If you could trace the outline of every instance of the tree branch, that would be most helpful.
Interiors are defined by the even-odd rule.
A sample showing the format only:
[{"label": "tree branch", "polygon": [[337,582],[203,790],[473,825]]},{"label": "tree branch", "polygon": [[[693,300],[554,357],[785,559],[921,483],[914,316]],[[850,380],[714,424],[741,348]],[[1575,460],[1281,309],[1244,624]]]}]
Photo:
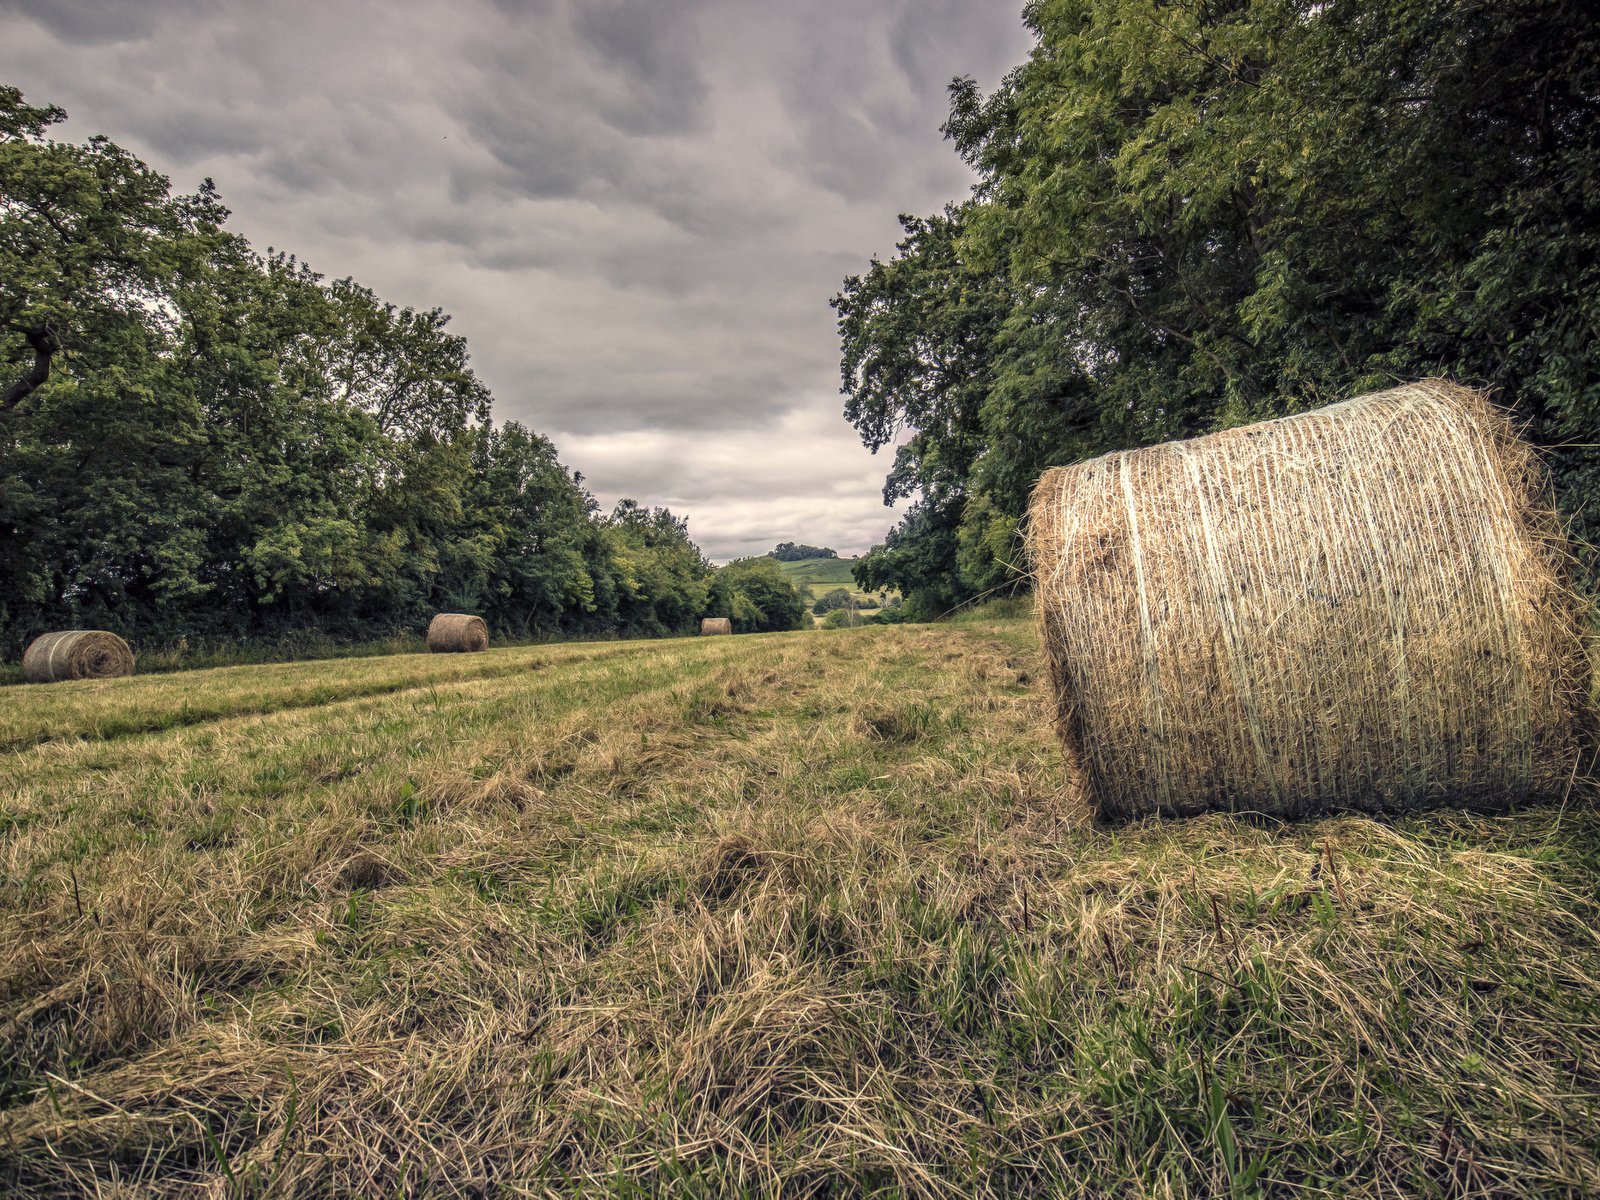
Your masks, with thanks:
[{"label": "tree branch", "polygon": [[45,383],[48,379],[54,354],[62,348],[60,338],[52,327],[47,324],[21,330],[35,357],[32,364],[22,377],[15,381],[0,394],[0,411],[9,411]]}]

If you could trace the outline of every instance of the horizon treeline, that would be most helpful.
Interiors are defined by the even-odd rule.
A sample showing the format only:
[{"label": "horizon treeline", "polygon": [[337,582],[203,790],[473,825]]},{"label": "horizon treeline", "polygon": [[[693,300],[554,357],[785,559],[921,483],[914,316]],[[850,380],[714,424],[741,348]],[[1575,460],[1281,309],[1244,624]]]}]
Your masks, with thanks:
[{"label": "horizon treeline", "polygon": [[1574,0],[1397,0],[1379,5],[1356,0],[1035,0],[1023,14],[1037,41],[1028,58],[987,96],[969,78],[954,81],[945,133],[978,178],[970,196],[930,216],[905,216],[897,254],[848,279],[837,297],[845,414],[871,449],[896,447],[884,499],[915,501],[902,521],[854,570],[863,589],[899,588],[914,616],[931,617],[989,590],[1026,585],[1017,531],[1033,485],[1047,467],[1289,413],[1432,374],[1490,389],[1546,454],[1565,518],[1590,542],[1600,526],[1600,212],[1600,7]]},{"label": "horizon treeline", "polygon": [[686,633],[705,615],[729,615],[741,631],[805,625],[804,600],[771,562],[715,571],[673,513],[626,500],[604,513],[547,439],[517,422],[491,423],[489,392],[470,369],[466,344],[440,311],[395,307],[350,279],[326,280],[286,253],[260,253],[224,226],[228,213],[209,179],[194,195],[174,195],[167,179],[104,137],[61,143],[47,136],[64,112],[27,104],[18,89],[0,86],[0,657],[14,658],[35,634],[57,627],[104,627],[152,647],[188,641],[290,640],[309,631],[347,642],[418,630],[439,610],[481,613],[498,635]]}]

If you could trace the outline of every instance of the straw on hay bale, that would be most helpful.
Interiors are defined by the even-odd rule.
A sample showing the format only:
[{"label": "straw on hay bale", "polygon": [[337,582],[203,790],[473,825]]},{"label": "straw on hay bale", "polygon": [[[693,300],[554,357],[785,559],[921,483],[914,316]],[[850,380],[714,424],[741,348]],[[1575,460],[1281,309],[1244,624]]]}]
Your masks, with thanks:
[{"label": "straw on hay bale", "polygon": [[114,633],[92,630],[48,632],[32,641],[23,654],[24,675],[29,682],[40,683],[76,679],[102,679],[133,675],[135,666],[134,655],[126,642]]},{"label": "straw on hay bale", "polygon": [[702,636],[710,635],[733,634],[731,619],[723,617],[709,617],[702,619],[700,630]]},{"label": "straw on hay bale", "polygon": [[430,623],[426,637],[428,649],[432,652],[474,652],[486,650],[489,643],[489,631],[486,623],[481,617],[465,614],[443,613],[435,616]]},{"label": "straw on hay bale", "polygon": [[1564,796],[1593,740],[1582,602],[1568,586],[1570,550],[1552,509],[1543,464],[1483,394],[1433,379],[1298,415],[1046,471],[1032,498],[1028,539],[1061,736],[1099,817],[1115,820],[1220,809],[1298,815],[1332,809],[1401,810],[1441,803],[1488,809],[1519,799]]}]

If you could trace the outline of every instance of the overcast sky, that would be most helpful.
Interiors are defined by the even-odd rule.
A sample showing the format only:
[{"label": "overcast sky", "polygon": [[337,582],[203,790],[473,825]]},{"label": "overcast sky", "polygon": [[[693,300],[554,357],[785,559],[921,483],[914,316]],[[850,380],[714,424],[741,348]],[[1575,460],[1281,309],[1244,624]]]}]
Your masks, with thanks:
[{"label": "overcast sky", "polygon": [[523,420],[552,439],[606,505],[625,495],[687,515],[694,538],[718,561],[796,539],[859,552],[881,538],[895,517],[880,501],[886,457],[869,455],[841,415],[837,338],[829,300],[846,276],[894,250],[897,212],[927,213],[966,194],[972,178],[939,133],[951,76],[971,73],[987,91],[1028,52],[1018,0],[0,0],[0,80],[69,111],[64,137],[102,132],[138,153],[186,192],[210,175],[234,213],[232,225],[258,246],[289,250],[329,277],[352,275],[392,302],[450,311],[496,401],[496,418]]}]

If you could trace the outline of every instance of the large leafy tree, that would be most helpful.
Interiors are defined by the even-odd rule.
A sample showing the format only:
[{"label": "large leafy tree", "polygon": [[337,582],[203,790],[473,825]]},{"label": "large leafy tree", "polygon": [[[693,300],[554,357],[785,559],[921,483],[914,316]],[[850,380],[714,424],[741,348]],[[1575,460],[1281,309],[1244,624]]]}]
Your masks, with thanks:
[{"label": "large leafy tree", "polygon": [[692,631],[707,603],[712,567],[688,536],[686,520],[675,516],[667,509],[644,506],[626,498],[616,505],[604,529],[604,568],[612,579],[613,620],[623,632],[654,635]]},{"label": "large leafy tree", "polygon": [[804,596],[777,564],[775,558],[764,556],[733,561],[716,571],[710,584],[705,615],[730,617],[735,632],[764,632],[800,629],[810,625]]},{"label": "large leafy tree", "polygon": [[[553,443],[518,423],[509,422],[498,430],[485,430],[479,441],[478,497],[472,507],[482,520],[486,569],[482,609],[501,615],[496,624],[527,632],[553,632],[569,621],[586,622],[596,609],[596,585],[585,556],[594,503],[558,461]],[[477,611],[478,607],[464,601],[461,606]]]},{"label": "large leafy tree", "polygon": [[217,215],[210,191],[185,200],[173,201],[166,179],[102,136],[81,145],[47,140],[47,130],[66,117],[61,108],[29,106],[16,88],[0,84],[0,278],[6,282],[0,296],[0,411],[15,410],[43,387],[63,353],[92,356],[109,344],[119,349],[155,336],[164,320],[159,304],[176,269],[182,235]]},{"label": "large leafy tree", "polygon": [[209,188],[192,197],[171,198],[166,180],[102,137],[81,145],[49,141],[45,133],[65,115],[58,109],[28,106],[15,88],[0,87],[0,481],[0,629],[55,609],[87,614],[107,624],[192,601],[208,590],[200,573],[205,537],[187,517],[200,501],[195,478],[205,439],[203,415],[191,380],[172,353],[176,315],[168,302],[196,241],[206,236],[223,214]]},{"label": "large leafy tree", "polygon": [[14,88],[0,88],[0,649],[11,654],[42,629],[82,623],[113,628],[149,645],[188,636],[275,637],[312,629],[346,639],[416,627],[441,608],[478,610],[504,632],[538,634],[567,629],[686,633],[706,604],[708,565],[673,515],[627,503],[605,519],[548,440],[516,423],[489,424],[490,398],[442,311],[394,307],[350,279],[327,281],[287,255],[260,255],[224,226],[228,214],[209,182],[192,196],[173,196],[167,180],[103,137],[76,145],[49,137],[62,112],[28,105]]},{"label": "large leafy tree", "polygon": [[[1401,378],[1440,372],[1493,387],[1551,450],[1568,511],[1580,516],[1595,479],[1600,380],[1593,334],[1600,310],[1600,16],[1591,5],[1555,0],[1398,0],[1381,6],[1349,0],[1038,0],[1025,10],[1038,45],[992,95],[957,80],[946,131],[980,178],[971,200],[927,222],[912,223],[895,259],[846,282],[840,305],[848,415],[872,447],[903,439],[888,490],[922,502],[861,572],[883,583],[930,593],[929,562],[945,564],[944,598],[970,596],[1004,575],[1008,543],[1038,470],[1053,463],[1302,408]],[[951,335],[973,329],[974,297],[988,297],[972,342]]]}]

